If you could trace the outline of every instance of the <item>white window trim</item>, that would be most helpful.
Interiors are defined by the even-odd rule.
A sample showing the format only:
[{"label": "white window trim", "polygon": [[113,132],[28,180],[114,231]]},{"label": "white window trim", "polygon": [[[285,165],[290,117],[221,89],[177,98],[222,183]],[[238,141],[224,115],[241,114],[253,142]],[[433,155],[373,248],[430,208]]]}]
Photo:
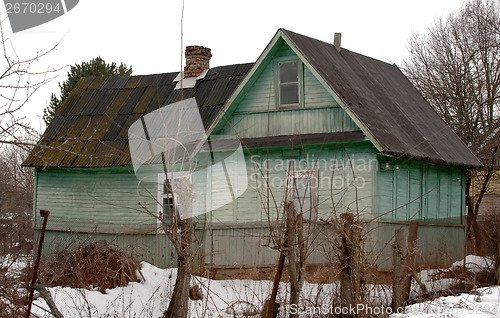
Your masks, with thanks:
[{"label": "white window trim", "polygon": [[[275,72],[275,87],[276,105],[277,109],[281,110],[286,109],[291,109],[304,108],[304,66],[301,60],[295,57],[284,57],[276,60],[274,66]],[[291,104],[281,105],[281,91],[279,73],[279,68],[280,64],[285,63],[290,63],[294,62],[298,63],[298,92],[299,102],[296,104]]]},{"label": "white window trim", "polygon": [[[287,175],[286,196],[287,200],[291,197],[293,201],[293,193],[294,189],[293,185],[296,178],[306,176],[310,176],[312,182],[309,183],[311,195],[310,209],[309,214],[312,216],[309,218],[304,218],[304,221],[315,222],[318,220],[318,197],[318,170],[300,170],[288,171]],[[296,211],[301,207],[295,207]],[[301,212],[304,213],[304,211]]]},{"label": "white window trim", "polygon": [[[164,196],[169,195],[163,193],[163,189],[165,180],[166,180],[166,176],[164,172],[158,174],[157,200],[157,232],[160,233],[165,233],[162,223],[163,217],[163,200]],[[178,172],[174,172],[168,173],[169,179],[170,180],[185,178],[189,178],[189,182],[192,183],[192,173],[185,171],[180,171]],[[179,201],[179,195],[174,191],[173,196],[174,194],[174,204],[177,205]]]}]

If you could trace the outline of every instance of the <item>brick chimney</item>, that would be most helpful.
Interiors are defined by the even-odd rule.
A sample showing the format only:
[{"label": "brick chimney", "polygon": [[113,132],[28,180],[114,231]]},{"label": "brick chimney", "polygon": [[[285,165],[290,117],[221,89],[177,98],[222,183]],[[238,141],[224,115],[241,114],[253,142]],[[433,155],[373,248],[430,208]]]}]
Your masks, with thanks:
[{"label": "brick chimney", "polygon": [[209,69],[209,62],[211,57],[212,57],[211,53],[211,49],[200,46],[187,46],[185,51],[186,65],[184,68],[184,77],[186,78],[193,77],[197,77],[205,70]]}]

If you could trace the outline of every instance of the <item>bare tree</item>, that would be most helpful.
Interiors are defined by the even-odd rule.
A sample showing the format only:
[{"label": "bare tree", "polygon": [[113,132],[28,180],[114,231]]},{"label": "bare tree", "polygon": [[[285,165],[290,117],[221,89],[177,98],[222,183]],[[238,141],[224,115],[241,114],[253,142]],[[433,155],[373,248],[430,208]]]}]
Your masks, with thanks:
[{"label": "bare tree", "polygon": [[26,148],[32,144],[20,136],[29,136],[36,135],[36,131],[30,127],[19,114],[21,109],[30,101],[39,88],[46,84],[54,78],[57,69],[50,68],[44,69],[38,68],[36,64],[50,53],[56,49],[57,44],[45,51],[38,51],[31,56],[20,56],[13,45],[12,40],[5,34],[2,24],[4,20],[0,22],[0,46],[1,44],[0,70],[0,143],[15,144]]},{"label": "bare tree", "polygon": [[7,145],[1,148],[0,159],[0,215],[7,213],[11,213],[16,216],[23,217],[29,217],[32,208],[33,198],[34,175],[32,168],[21,167],[21,163],[29,152],[14,145]]},{"label": "bare tree", "polygon": [[[500,19],[498,3],[491,0],[471,0],[465,3],[457,13],[451,14],[445,19],[439,19],[429,28],[427,33],[414,35],[409,42],[410,57],[404,62],[404,72],[444,120],[484,164],[483,172],[468,171],[466,181],[466,203],[470,217],[468,238],[477,243],[478,234],[476,220],[480,204],[499,159],[500,129],[500,58]],[[471,184],[477,184],[477,197],[471,198]]]}]

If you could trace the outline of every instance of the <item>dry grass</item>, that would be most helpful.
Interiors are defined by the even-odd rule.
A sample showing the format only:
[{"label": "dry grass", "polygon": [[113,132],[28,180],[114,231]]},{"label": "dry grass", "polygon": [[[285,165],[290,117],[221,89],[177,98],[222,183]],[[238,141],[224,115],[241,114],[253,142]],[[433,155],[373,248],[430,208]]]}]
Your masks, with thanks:
[{"label": "dry grass", "polygon": [[60,286],[76,288],[94,288],[104,293],[107,289],[111,289],[120,286],[125,286],[130,282],[137,281],[136,273],[139,269],[139,265],[130,249],[121,249],[106,241],[96,241],[92,242],[77,243],[57,252],[51,259],[42,262],[39,275],[41,281],[47,286]]}]

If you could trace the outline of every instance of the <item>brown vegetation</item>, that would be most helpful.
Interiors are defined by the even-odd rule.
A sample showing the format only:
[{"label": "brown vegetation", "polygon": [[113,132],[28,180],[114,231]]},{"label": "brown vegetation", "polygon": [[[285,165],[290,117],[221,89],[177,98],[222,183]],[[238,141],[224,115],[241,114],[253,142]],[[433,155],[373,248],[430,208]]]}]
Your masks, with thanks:
[{"label": "brown vegetation", "polygon": [[42,262],[39,275],[41,281],[47,286],[61,286],[77,288],[95,288],[104,293],[108,289],[114,288],[120,286],[126,286],[130,282],[137,281],[136,273],[139,269],[139,264],[136,260],[133,253],[127,250],[121,249],[106,241],[96,241],[92,242],[79,242],[55,253],[51,259]]}]

